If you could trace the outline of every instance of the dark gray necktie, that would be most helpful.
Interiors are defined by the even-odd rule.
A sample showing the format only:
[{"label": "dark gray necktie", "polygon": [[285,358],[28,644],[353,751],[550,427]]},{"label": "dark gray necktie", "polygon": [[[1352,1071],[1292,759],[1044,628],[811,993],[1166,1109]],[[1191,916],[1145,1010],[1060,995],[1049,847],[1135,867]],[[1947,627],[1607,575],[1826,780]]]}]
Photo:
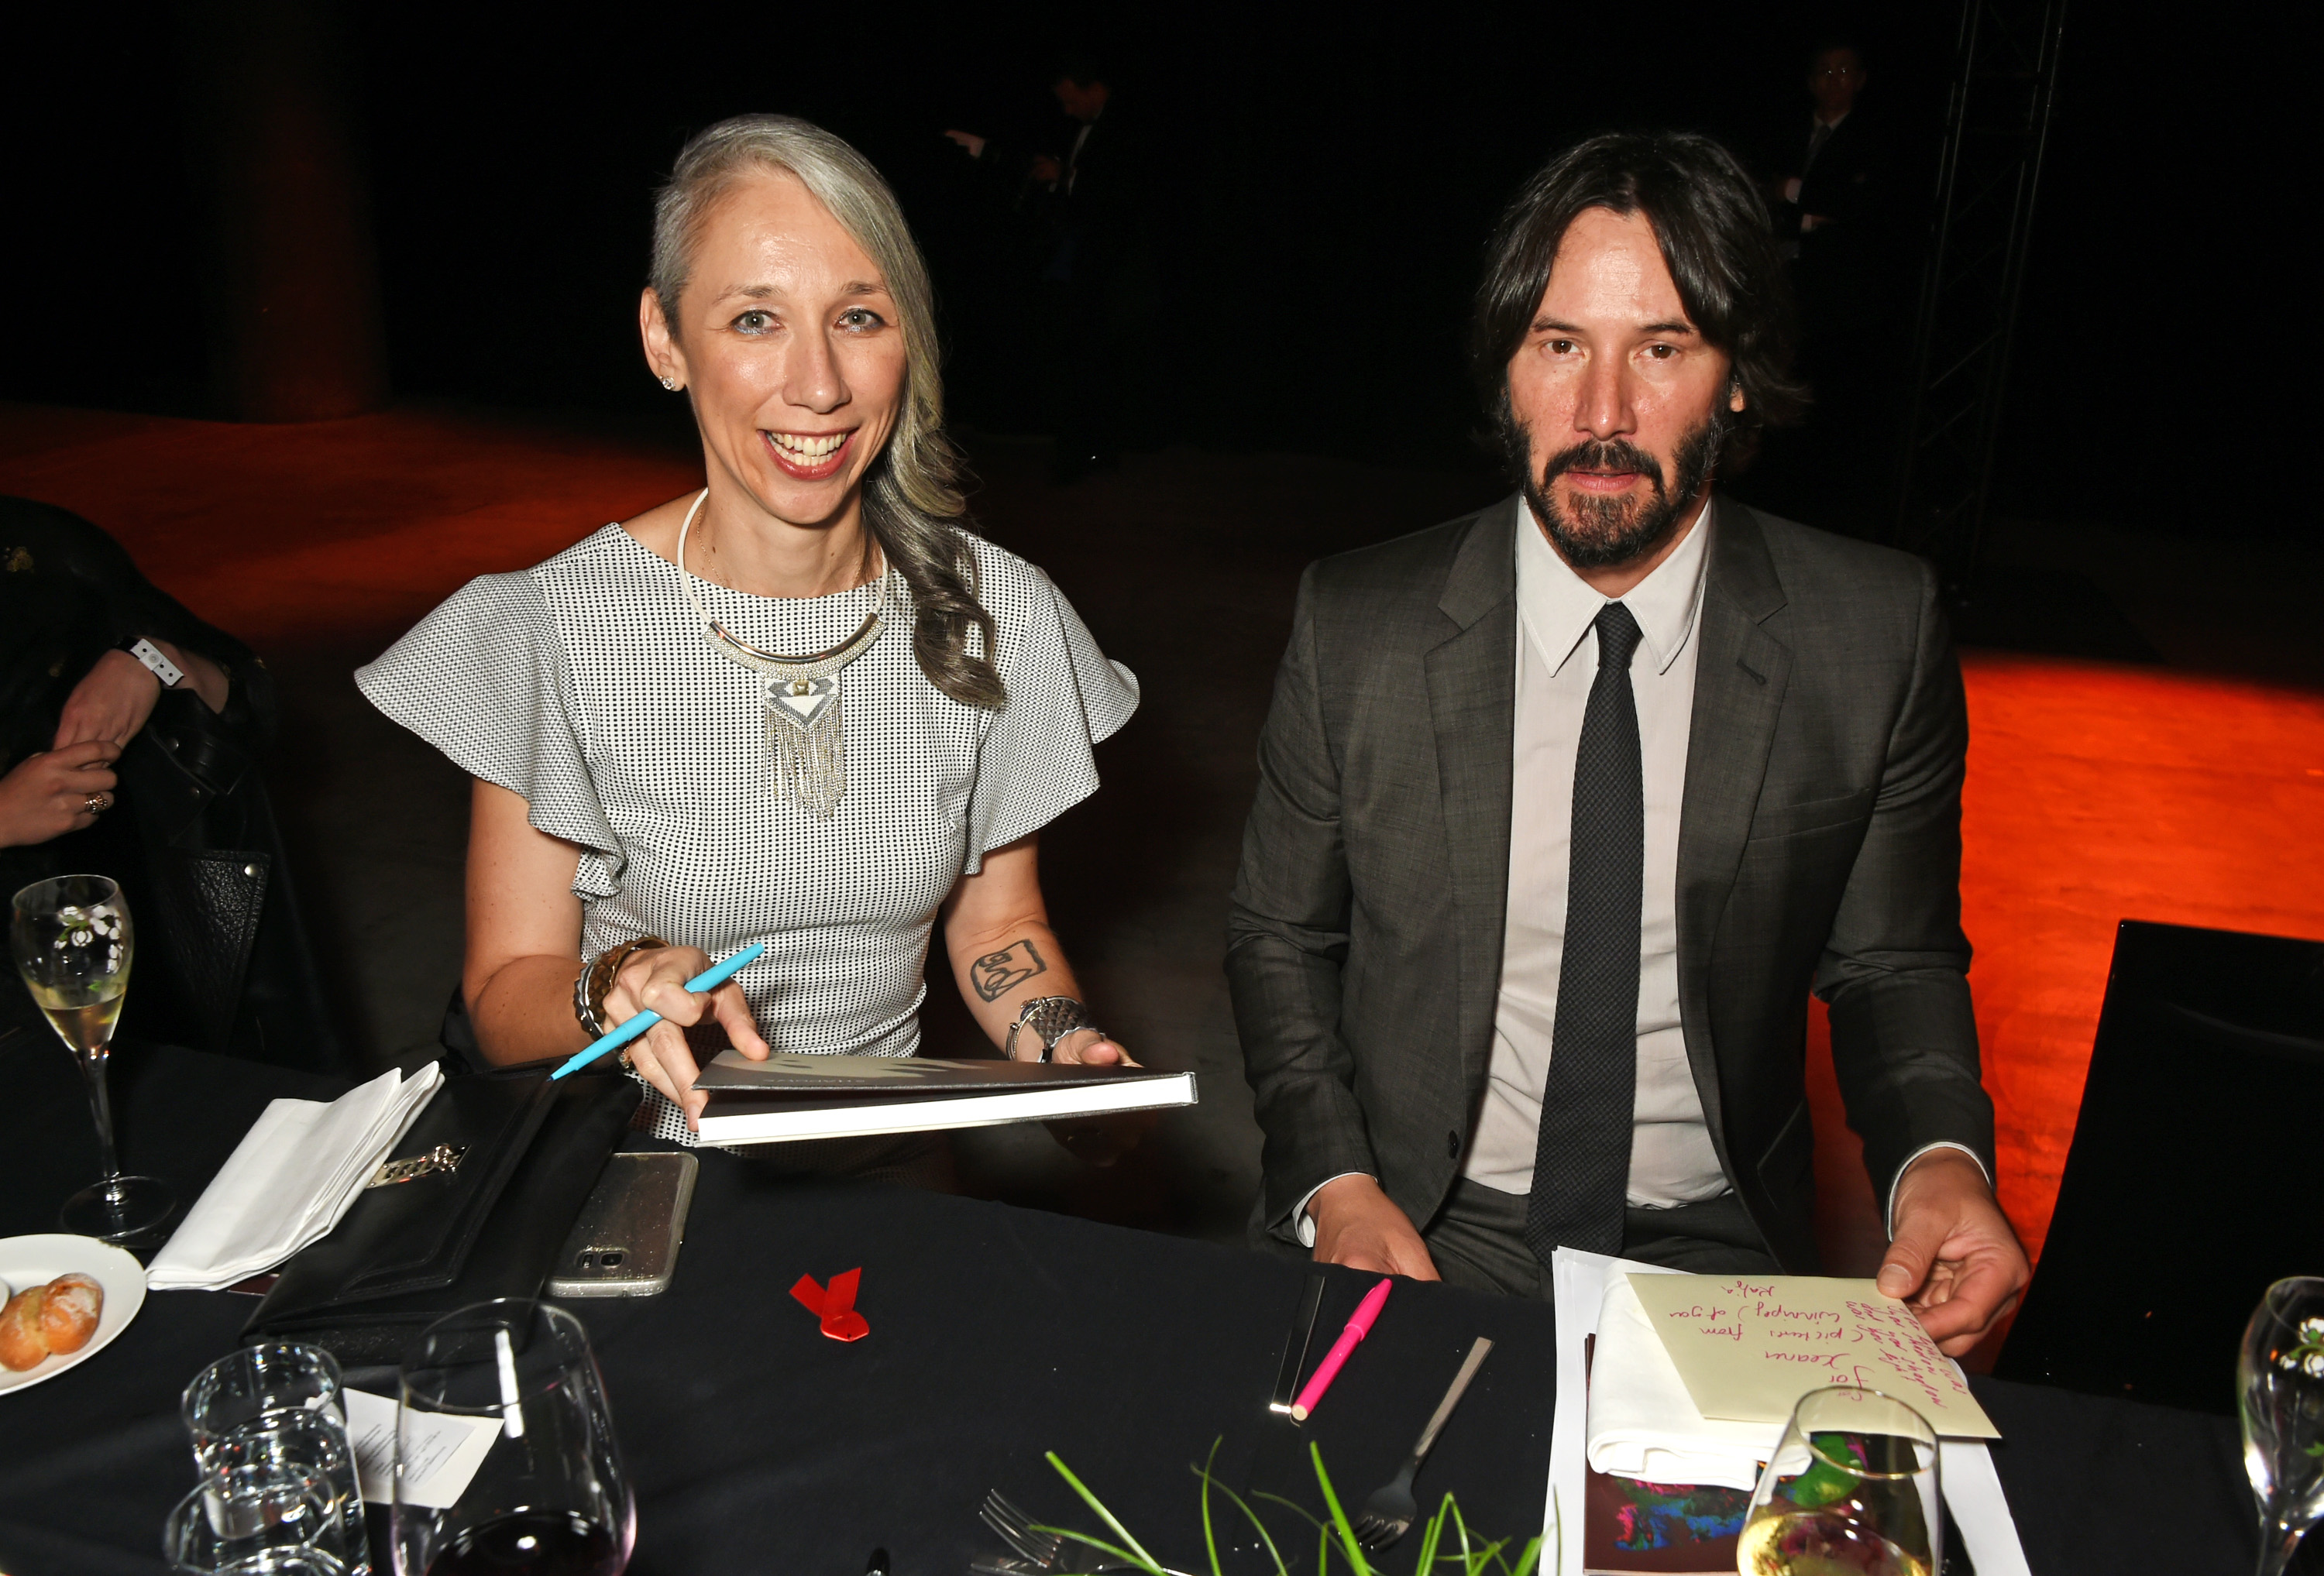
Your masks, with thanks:
[{"label": "dark gray necktie", "polygon": [[1802,167],[1802,174],[1805,173],[1812,168],[1815,160],[1835,128],[1831,125],[1818,120],[1813,123]]},{"label": "dark gray necktie", "polygon": [[1558,1245],[1612,1255],[1621,1249],[1634,1117],[1644,857],[1643,778],[1639,726],[1629,670],[1642,631],[1628,608],[1614,601],[1596,619],[1599,665],[1587,703],[1576,755],[1566,919],[1552,1042],[1525,1233],[1526,1246],[1545,1266]]}]

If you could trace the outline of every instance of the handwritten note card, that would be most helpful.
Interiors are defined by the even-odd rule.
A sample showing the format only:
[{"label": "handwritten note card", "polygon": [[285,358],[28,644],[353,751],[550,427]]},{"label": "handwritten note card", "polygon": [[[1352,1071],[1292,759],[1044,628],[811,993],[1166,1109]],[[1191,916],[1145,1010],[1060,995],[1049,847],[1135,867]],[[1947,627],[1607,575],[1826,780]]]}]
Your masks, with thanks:
[{"label": "handwritten note card", "polygon": [[1803,1276],[1725,1276],[1632,1274],[1629,1280],[1698,1409],[1708,1418],[1750,1422],[1786,1421],[1802,1395],[1821,1386],[1848,1385],[1877,1389],[1908,1404],[1947,1437],[1998,1438],[1998,1432],[1907,1305],[1880,1294],[1873,1281]]}]

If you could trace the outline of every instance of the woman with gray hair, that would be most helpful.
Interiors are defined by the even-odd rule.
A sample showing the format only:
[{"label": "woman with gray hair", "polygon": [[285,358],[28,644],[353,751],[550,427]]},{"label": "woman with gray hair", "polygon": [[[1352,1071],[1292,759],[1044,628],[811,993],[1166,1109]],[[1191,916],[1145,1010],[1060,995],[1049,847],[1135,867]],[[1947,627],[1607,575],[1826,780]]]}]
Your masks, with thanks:
[{"label": "woman with gray hair", "polygon": [[[565,1055],[644,1008],[664,1018],[625,1055],[661,1135],[687,1142],[704,1103],[686,1030],[721,1036],[740,1051],[913,1055],[929,935],[939,915],[963,997],[986,1034],[1015,1057],[1118,1064],[1126,1054],[1093,1025],[1047,920],[1036,866],[1038,829],[1097,788],[1091,747],[1120,728],[1138,705],[1136,679],[1103,658],[1074,609],[1041,571],[972,533],[943,429],[930,282],[894,197],[872,165],[840,138],[793,118],[754,115],[715,124],[687,144],[657,202],[651,277],[639,305],[646,360],[665,388],[688,396],[702,439],[707,485],[592,535],[531,570],[475,579],[356,677],[374,705],[436,745],[474,778],[463,991],[483,1055],[501,1064]],[[682,982],[753,940],[768,949],[731,984],[696,995]]]}]

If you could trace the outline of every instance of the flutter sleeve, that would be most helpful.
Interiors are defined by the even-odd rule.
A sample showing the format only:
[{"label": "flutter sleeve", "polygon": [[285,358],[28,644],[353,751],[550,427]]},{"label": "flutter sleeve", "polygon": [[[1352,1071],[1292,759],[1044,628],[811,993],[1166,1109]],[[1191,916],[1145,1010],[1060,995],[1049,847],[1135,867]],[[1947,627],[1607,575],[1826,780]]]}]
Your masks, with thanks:
[{"label": "flutter sleeve", "polygon": [[984,737],[970,805],[966,872],[977,873],[986,853],[1035,832],[1095,791],[1099,784],[1092,747],[1117,733],[1137,708],[1141,693],[1130,669],[1106,658],[1069,602],[1039,570],[1025,566],[1029,579],[1024,634],[1012,656],[1004,641],[1001,672],[1010,698]]},{"label": "flutter sleeve", "polygon": [[355,681],[367,698],[389,717],[420,735],[470,775],[504,788],[527,800],[532,826],[583,848],[573,889],[586,899],[613,895],[625,859],[588,771],[585,726],[553,618],[540,587],[529,572],[479,576],[438,607],[379,659],[356,671]]}]

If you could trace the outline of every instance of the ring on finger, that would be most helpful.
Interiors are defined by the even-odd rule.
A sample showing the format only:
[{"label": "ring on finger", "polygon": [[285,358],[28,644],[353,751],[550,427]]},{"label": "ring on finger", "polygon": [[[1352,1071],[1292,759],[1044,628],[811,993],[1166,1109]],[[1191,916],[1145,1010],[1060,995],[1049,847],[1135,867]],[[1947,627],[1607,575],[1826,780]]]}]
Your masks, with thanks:
[{"label": "ring on finger", "polygon": [[115,801],[114,797],[109,791],[99,790],[85,795],[84,806],[86,813],[93,816],[100,816],[111,807]]}]

